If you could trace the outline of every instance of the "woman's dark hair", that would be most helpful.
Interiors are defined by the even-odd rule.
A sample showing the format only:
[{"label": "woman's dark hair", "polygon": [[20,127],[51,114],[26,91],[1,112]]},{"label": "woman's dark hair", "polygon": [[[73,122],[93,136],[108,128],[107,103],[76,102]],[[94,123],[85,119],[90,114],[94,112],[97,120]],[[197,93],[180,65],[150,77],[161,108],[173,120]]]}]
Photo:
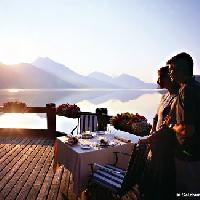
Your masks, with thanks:
[{"label": "woman's dark hair", "polygon": [[169,66],[164,66],[166,67],[162,67],[158,70],[158,74],[161,76],[159,77],[164,77],[168,78],[169,76]]}]

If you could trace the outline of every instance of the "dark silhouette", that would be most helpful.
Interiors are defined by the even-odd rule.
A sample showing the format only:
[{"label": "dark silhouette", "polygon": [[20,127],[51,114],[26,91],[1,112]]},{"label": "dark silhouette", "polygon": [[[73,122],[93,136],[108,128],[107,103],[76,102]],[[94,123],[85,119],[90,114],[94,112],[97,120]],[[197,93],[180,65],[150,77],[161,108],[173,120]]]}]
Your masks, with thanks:
[{"label": "dark silhouette", "polygon": [[[163,199],[170,200],[175,199],[175,172],[174,153],[174,149],[176,141],[175,135],[167,127],[168,123],[175,123],[175,104],[179,86],[171,80],[169,74],[169,66],[160,68],[158,71],[158,83],[162,89],[166,88],[168,91],[162,96],[161,101],[156,114],[153,121],[152,135],[145,140],[140,141],[141,143],[148,142],[151,150],[149,154],[149,164],[146,175],[144,179],[144,184],[142,189],[144,192],[144,199],[154,200],[158,200]],[[166,118],[169,119],[171,120],[166,120]]]},{"label": "dark silhouette", "polygon": [[177,147],[176,155],[177,177],[177,192],[187,192],[194,193],[200,191],[200,185],[198,184],[200,180],[199,176],[200,166],[200,116],[200,83],[195,80],[193,76],[193,60],[191,56],[187,53],[183,52],[171,58],[167,63],[169,66],[171,79],[177,82],[180,86],[177,102],[176,111],[176,117],[177,123],[172,127],[175,132],[178,140]]}]

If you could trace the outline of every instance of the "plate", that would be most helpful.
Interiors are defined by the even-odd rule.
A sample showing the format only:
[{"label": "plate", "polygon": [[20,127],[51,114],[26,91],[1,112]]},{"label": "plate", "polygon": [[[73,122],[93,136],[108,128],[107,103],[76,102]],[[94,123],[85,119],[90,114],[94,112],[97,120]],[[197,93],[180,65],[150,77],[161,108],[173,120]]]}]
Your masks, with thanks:
[{"label": "plate", "polygon": [[99,135],[105,135],[105,131],[97,131],[96,133]]},{"label": "plate", "polygon": [[82,134],[81,138],[84,139],[89,139],[93,138],[93,135],[91,134]]},{"label": "plate", "polygon": [[84,149],[90,149],[92,147],[89,145],[81,145],[81,148]]}]

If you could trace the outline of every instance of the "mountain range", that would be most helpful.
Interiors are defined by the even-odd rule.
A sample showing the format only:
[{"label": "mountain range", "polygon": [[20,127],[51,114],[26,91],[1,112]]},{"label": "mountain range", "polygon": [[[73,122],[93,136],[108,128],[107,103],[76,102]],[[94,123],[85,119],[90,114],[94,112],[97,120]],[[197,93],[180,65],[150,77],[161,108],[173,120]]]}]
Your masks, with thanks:
[{"label": "mountain range", "polygon": [[157,85],[153,83],[147,83],[143,81],[136,77],[126,74],[122,74],[117,77],[113,77],[100,72],[95,71],[90,74],[86,76],[81,75],[75,72],[69,68],[48,58],[39,57],[32,63],[23,63],[14,65],[10,65],[0,64],[0,89],[14,88],[45,89],[54,88],[77,89],[131,89],[153,89],[157,88]]},{"label": "mountain range", "polygon": [[57,78],[57,77],[52,74],[46,72],[30,64],[23,63],[23,64],[12,65],[8,65],[0,64],[0,89],[15,88],[64,88],[75,88],[73,87],[75,86],[70,83]]},{"label": "mountain range", "polygon": [[113,88],[111,89],[118,88],[125,88],[129,89],[138,88],[154,88],[158,87],[155,84],[151,83],[146,83],[136,77],[125,74],[123,74],[117,77],[112,77],[100,72],[94,72],[86,76],[81,75],[73,71],[67,67],[61,64],[55,62],[48,58],[38,58],[37,60],[32,63],[32,64],[40,69],[41,69],[56,76],[62,80],[67,81],[74,85],[75,87],[80,88]]}]

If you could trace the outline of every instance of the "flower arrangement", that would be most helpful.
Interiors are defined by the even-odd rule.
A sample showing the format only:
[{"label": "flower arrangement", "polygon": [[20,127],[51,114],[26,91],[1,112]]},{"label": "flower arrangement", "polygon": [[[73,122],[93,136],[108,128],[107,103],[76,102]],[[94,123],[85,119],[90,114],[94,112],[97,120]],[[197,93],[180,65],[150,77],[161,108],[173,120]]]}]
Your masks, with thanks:
[{"label": "flower arrangement", "polygon": [[80,109],[76,104],[72,104],[66,103],[68,104],[62,104],[58,106],[56,111],[57,115],[62,116],[64,116],[70,118],[78,118],[80,115]]},{"label": "flower arrangement", "polygon": [[7,102],[3,104],[3,111],[6,112],[22,112],[22,113],[26,112],[27,108],[26,104],[22,102],[16,101],[12,102]]},{"label": "flower arrangement", "polygon": [[126,112],[126,113],[117,114],[117,115],[112,117],[111,119],[111,123],[114,127],[115,128],[120,130],[129,132],[130,133],[138,136],[142,136],[149,135],[151,127],[151,124],[147,123],[147,119],[143,116],[138,114],[139,113],[134,114]]}]

